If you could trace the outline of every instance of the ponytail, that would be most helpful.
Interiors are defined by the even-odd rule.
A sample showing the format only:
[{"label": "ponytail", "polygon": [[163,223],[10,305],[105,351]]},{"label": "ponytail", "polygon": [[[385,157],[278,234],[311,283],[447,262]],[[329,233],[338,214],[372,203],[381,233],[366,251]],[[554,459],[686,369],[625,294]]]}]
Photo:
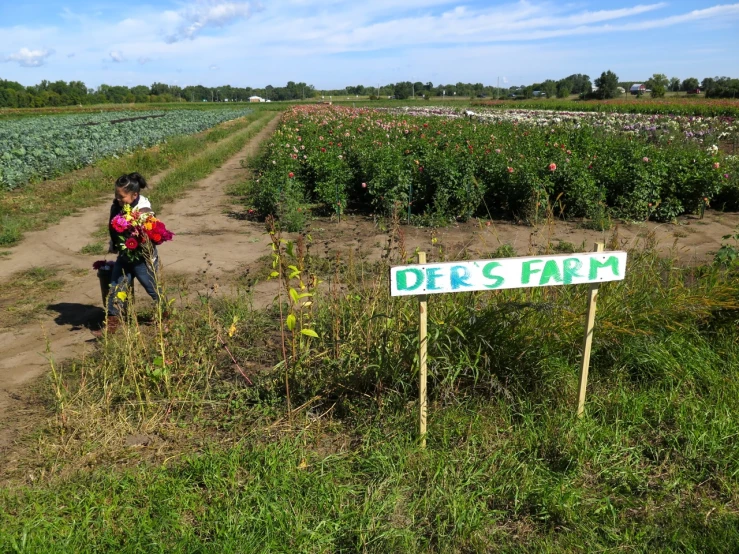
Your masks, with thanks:
[{"label": "ponytail", "polygon": [[122,189],[126,192],[139,193],[141,189],[147,188],[147,183],[144,177],[138,173],[134,172],[129,174],[124,174],[116,180],[115,186]]}]

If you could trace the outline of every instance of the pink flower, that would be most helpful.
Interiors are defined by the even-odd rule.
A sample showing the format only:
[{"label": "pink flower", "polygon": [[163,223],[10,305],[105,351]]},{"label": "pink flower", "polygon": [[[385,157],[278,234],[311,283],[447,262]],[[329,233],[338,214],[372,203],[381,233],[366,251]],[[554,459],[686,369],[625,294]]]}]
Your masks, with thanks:
[{"label": "pink flower", "polygon": [[715,169],[719,169],[720,167],[720,163],[716,162],[713,164],[713,168]]},{"label": "pink flower", "polygon": [[647,163],[649,162],[649,158],[647,157],[643,157],[643,162]]},{"label": "pink flower", "polygon": [[294,174],[293,172],[289,172],[288,176],[289,176],[290,179],[294,178]]},{"label": "pink flower", "polygon": [[116,232],[121,233],[125,231],[129,226],[128,221],[120,214],[114,217],[111,223]]},{"label": "pink flower", "polygon": [[550,163],[548,167],[549,170],[553,172],[554,171],[558,168],[557,167],[555,163]]},{"label": "pink flower", "polygon": [[495,151],[498,155],[501,151],[500,149],[495,149]]},{"label": "pink flower", "polygon": [[514,168],[511,167],[507,167],[507,170],[509,174],[512,174],[514,172]]},{"label": "pink flower", "polygon": [[362,188],[367,188],[367,184],[364,182],[361,184]]},{"label": "pink flower", "polygon": [[724,174],[724,178],[727,179],[729,178],[729,174]]}]

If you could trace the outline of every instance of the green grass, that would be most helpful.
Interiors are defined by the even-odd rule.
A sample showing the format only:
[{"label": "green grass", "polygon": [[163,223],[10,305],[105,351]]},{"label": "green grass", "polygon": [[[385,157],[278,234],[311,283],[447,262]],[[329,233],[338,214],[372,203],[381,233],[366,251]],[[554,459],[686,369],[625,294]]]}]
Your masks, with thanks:
[{"label": "green grass", "polygon": [[102,255],[108,252],[108,244],[104,241],[97,241],[88,244],[83,247],[80,251],[80,253],[88,255]]},{"label": "green grass", "polygon": [[123,173],[136,171],[150,177],[166,169],[176,167],[202,154],[203,149],[216,144],[249,128],[253,122],[265,117],[265,111],[257,111],[235,122],[229,122],[197,135],[176,137],[157,147],[145,150],[138,150],[129,155],[105,160],[90,168],[48,182],[34,183],[12,192],[0,191],[0,246],[10,246],[21,241],[25,232],[46,228],[84,207],[94,205],[100,201],[104,194],[110,194],[115,179]]},{"label": "green grass", "polygon": [[[0,551],[49,552],[574,552],[583,551],[732,552],[739,549],[739,420],[739,280],[736,273],[718,267],[684,268],[648,249],[630,251],[626,280],[601,286],[585,418],[574,417],[587,287],[560,287],[432,296],[429,300],[429,433],[426,451],[417,446],[417,301],[388,297],[386,263],[313,258],[297,243],[289,255],[277,236],[284,262],[323,280],[303,312],[321,338],[299,341],[292,356],[292,335],[286,330],[292,412],[287,412],[278,309],[254,310],[246,292],[215,298],[203,296],[177,310],[164,338],[153,328],[130,324],[76,364],[55,368],[49,401],[57,411],[48,428],[34,436],[34,450],[0,490]],[[154,442],[145,448],[123,446],[130,433],[147,433]],[[387,263],[404,261],[402,235],[391,221],[391,238],[401,251]],[[233,360],[256,384],[246,387]],[[329,279],[340,281],[343,295],[335,294]]]},{"label": "green grass", "polygon": [[259,118],[255,120],[248,126],[242,130],[230,135],[228,139],[223,139],[216,147],[209,150],[203,154],[183,164],[165,176],[151,192],[149,196],[155,209],[159,209],[163,205],[175,199],[179,194],[197,181],[207,176],[228,159],[239,151],[275,117],[274,112],[262,112]]}]

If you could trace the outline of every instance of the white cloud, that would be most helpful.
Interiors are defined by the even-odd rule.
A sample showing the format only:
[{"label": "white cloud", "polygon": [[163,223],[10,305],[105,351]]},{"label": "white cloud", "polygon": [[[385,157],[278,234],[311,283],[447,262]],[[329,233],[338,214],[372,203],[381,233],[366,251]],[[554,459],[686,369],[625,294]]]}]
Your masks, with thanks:
[{"label": "white cloud", "polygon": [[50,56],[54,53],[54,49],[44,49],[32,50],[24,47],[12,54],[11,54],[5,58],[5,62],[17,62],[20,66],[27,67],[39,67],[43,65]]},{"label": "white cloud", "polygon": [[[35,77],[23,67],[37,67],[45,62],[52,51],[23,49],[5,58],[20,45],[50,45],[63,54],[55,57],[44,78],[82,80],[91,85],[173,79],[181,69],[183,83],[262,85],[304,80],[319,87],[343,86],[350,82],[379,84],[400,80],[471,81],[523,83],[575,72],[591,72],[608,66],[621,74],[668,72],[677,75],[731,73],[736,65],[732,52],[739,18],[739,0],[722,0],[730,3],[694,2],[702,7],[689,12],[677,2],[666,3],[659,0],[622,0],[616,9],[586,9],[603,4],[594,0],[575,2],[568,0],[509,0],[466,2],[462,0],[381,0],[270,0],[263,8],[254,0],[173,0],[178,9],[163,10],[151,2],[119,5],[116,18],[90,11],[77,14],[65,9],[57,24],[4,26],[0,22],[0,60],[19,63],[7,66],[3,76],[33,84]],[[612,45],[644,43],[667,45],[663,48],[644,48],[631,55]],[[696,44],[720,50],[702,63],[693,59]],[[548,69],[539,62],[547,56]],[[104,63],[109,73],[99,72]]]},{"label": "white cloud", "polygon": [[239,20],[249,18],[255,10],[261,9],[260,5],[252,2],[238,1],[208,0],[196,0],[196,2],[176,13],[166,12],[167,19],[178,21],[177,28],[175,32],[166,37],[166,42],[172,43],[188,39],[193,40],[203,30],[209,27],[222,27]]}]

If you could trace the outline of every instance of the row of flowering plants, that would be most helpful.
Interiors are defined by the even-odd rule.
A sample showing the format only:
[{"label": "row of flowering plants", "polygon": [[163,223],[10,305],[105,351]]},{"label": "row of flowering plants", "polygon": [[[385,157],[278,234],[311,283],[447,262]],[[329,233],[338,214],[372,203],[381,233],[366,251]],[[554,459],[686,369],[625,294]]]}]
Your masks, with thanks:
[{"label": "row of flowering plants", "polygon": [[391,113],[426,116],[436,115],[451,118],[463,118],[472,115],[474,120],[492,123],[500,122],[545,127],[550,126],[577,129],[587,126],[596,127],[609,132],[633,135],[667,145],[677,142],[686,141],[713,144],[717,142],[730,142],[739,141],[739,120],[733,117],[722,116],[708,117],[691,115],[619,113],[564,110],[518,109],[495,110],[484,108],[472,111],[453,108],[420,107],[411,109],[407,108],[391,109]]},{"label": "row of flowering plants", "polygon": [[551,99],[522,101],[480,100],[471,103],[476,107],[481,106],[505,110],[512,107],[523,109],[569,111],[575,109],[582,112],[591,112],[637,114],[657,114],[681,116],[696,116],[707,117],[720,116],[739,117],[739,100],[733,99],[711,99],[684,97],[674,97],[659,99],[645,98],[637,99],[630,96],[622,99],[582,101],[559,100]]},{"label": "row of flowering plants", "polygon": [[551,202],[564,217],[601,218],[607,211],[622,218],[669,220],[683,213],[702,210],[708,202],[720,202],[727,209],[739,208],[738,159],[722,155],[716,146],[694,141],[656,141],[634,134],[610,131],[596,125],[549,124],[545,126],[519,121],[483,121],[439,114],[391,113],[387,111],[330,106],[297,106],[284,114],[281,125],[257,165],[258,171],[254,188],[255,207],[264,214],[280,214],[284,207],[315,204],[328,210],[341,212],[348,208],[384,213],[399,205],[417,214],[428,214],[450,219],[489,215],[532,218]]}]

